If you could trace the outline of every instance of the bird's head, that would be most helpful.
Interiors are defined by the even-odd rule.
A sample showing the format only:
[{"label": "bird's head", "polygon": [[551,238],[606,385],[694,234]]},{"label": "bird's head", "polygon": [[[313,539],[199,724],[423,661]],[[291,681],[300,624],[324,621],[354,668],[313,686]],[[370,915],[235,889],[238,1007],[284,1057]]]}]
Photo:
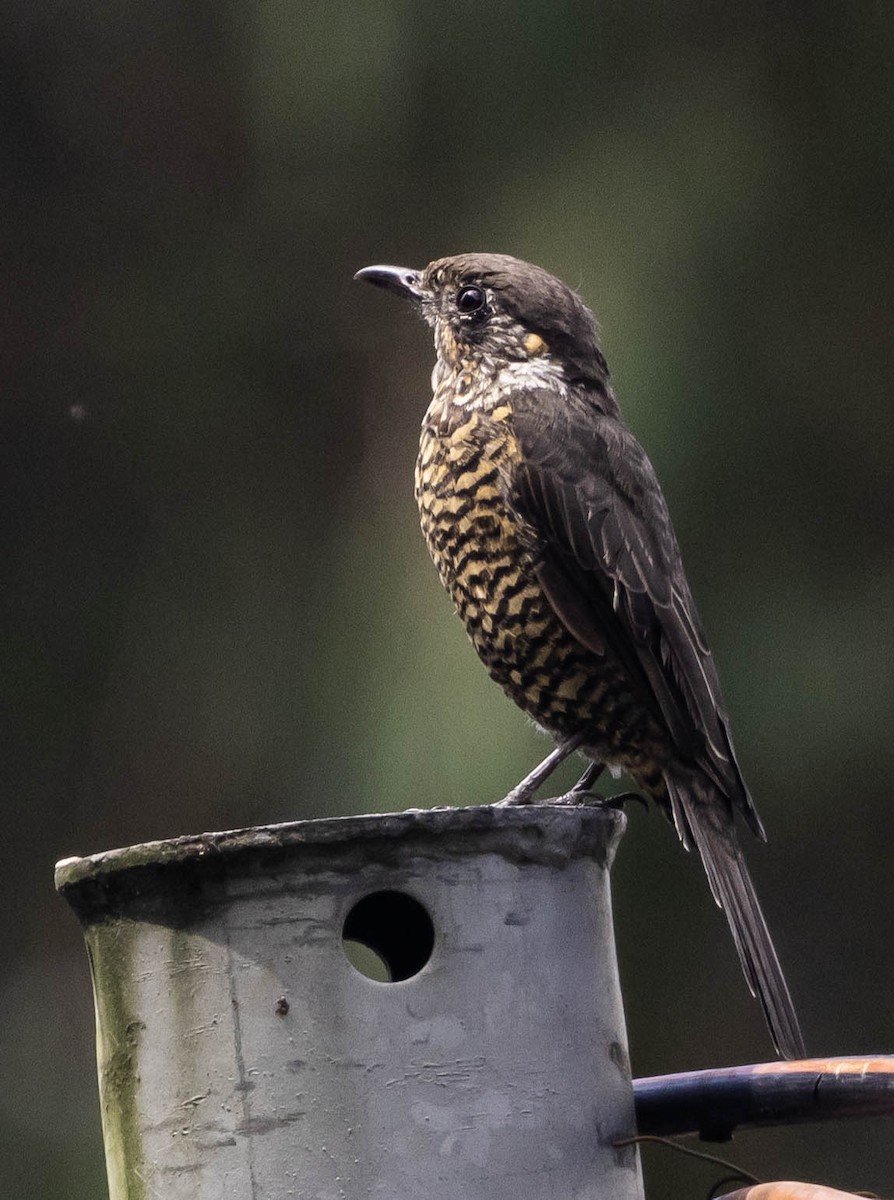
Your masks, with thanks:
[{"label": "bird's head", "polygon": [[567,385],[603,388],[609,375],[598,344],[596,319],[576,293],[543,269],[508,255],[469,253],[434,260],[422,271],[393,266],[370,266],[358,272],[355,276],[398,294],[411,302],[433,328],[440,365],[448,372],[492,376],[511,364],[531,364],[531,374],[541,376],[550,373]]}]

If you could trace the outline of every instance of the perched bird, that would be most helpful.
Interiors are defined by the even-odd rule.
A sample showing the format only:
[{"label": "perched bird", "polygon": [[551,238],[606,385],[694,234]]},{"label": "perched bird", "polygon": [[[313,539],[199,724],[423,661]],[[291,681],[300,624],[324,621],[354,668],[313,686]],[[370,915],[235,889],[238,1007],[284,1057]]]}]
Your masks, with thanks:
[{"label": "perched bird", "polygon": [[433,328],[437,359],[432,376],[433,398],[423,420],[415,483],[422,527],[434,563],[487,670],[513,700],[554,738],[558,746],[502,803],[531,803],[537,788],[566,756],[579,749],[590,761],[576,788],[556,802],[587,801],[590,787],[605,766],[624,772],[668,812],[684,845],[698,849],[715,899],[727,917],[748,984],[762,1004],[776,1048],[784,1057],[804,1057],[803,1041],[789,992],[737,840],[736,813],[761,840],[766,836],[736,761],[716,669],[688,585],[663,494],[646,453],[621,418],[592,313],[571,289],[540,268],[506,255],[470,253],[436,260],[422,271],[392,266],[368,266],[355,276],[407,298]]}]

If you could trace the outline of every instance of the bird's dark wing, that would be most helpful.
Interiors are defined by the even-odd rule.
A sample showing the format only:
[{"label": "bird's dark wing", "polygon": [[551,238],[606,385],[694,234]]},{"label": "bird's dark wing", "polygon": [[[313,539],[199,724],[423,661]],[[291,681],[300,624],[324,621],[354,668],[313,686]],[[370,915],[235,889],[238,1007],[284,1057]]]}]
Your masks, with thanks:
[{"label": "bird's dark wing", "polygon": [[804,1057],[804,1044],[791,998],[735,834],[733,808],[738,809],[756,834],[765,835],[737,766],[714,664],[683,572],[678,546],[653,468],[636,439],[618,418],[602,411],[581,393],[563,397],[547,390],[514,393],[511,401],[513,428],[520,451],[508,482],[509,498],[538,541],[540,581],[558,616],[575,637],[597,654],[615,653],[637,695],[665,723],[681,760],[665,773],[668,802],[680,836],[700,853],[715,899],[725,911],[749,986],[760,997],[777,1049],[788,1058]]},{"label": "bird's dark wing", "polygon": [[717,673],[682,567],[679,550],[662,492],[645,452],[621,420],[599,410],[582,394],[565,397],[545,388],[512,394],[512,427],[519,445],[520,461],[509,482],[510,500],[524,520],[536,531],[541,551],[540,580],[553,606],[572,635],[599,654],[607,646],[620,659],[640,699],[663,719],[682,758],[697,764],[761,838],[763,830],[736,763]]}]

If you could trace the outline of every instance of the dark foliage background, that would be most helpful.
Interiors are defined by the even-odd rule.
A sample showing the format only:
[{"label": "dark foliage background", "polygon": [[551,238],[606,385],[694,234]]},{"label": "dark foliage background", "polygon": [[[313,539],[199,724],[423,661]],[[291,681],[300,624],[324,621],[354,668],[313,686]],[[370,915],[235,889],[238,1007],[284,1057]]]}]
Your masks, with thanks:
[{"label": "dark foliage background", "polygon": [[[624,410],[658,465],[723,677],[743,765],[772,837],[750,857],[814,1051],[840,1053],[894,1049],[892,814],[892,445],[894,8],[883,3],[457,4],[127,0],[81,4],[11,0],[0,19],[0,320],[4,798],[0,1082],[0,1178],[6,1195],[82,1200],[104,1195],[88,972],[77,925],[51,888],[55,858],[185,832],[320,815],[492,800],[512,785],[546,747],[479,669],[417,537],[411,482],[416,432],[428,395],[429,335],[392,301],[350,282],[353,270],[375,260],[414,264],[461,249],[503,250],[540,262],[578,287],[598,312]],[[634,1066],[639,1075],[769,1057],[770,1048],[700,874],[660,819],[635,811],[615,872],[617,926]],[[894,1170],[890,1122],[740,1136],[731,1152],[758,1174],[890,1191]],[[711,1173],[647,1151],[650,1200],[702,1194]]]}]

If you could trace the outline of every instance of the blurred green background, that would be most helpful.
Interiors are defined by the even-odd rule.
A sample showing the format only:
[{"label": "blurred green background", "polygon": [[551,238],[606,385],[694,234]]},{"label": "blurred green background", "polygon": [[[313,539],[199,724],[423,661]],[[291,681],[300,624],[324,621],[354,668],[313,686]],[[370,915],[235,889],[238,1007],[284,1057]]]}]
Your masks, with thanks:
[{"label": "blurred green background", "polygon": [[[7,1196],[83,1200],[105,1195],[87,963],[76,921],[51,889],[54,859],[153,838],[292,818],[495,800],[548,748],[481,670],[440,588],[417,530],[411,472],[432,360],[428,331],[392,300],[350,280],[357,267],[379,261],[416,265],[457,250],[503,250],[539,262],[579,289],[598,313],[623,410],[659,469],[719,665],[743,767],[772,838],[749,855],[813,1052],[894,1051],[894,873],[891,869],[892,688],[892,337],[894,333],[894,7],[880,3],[604,4],[509,3],[136,0],[89,5],[13,0],[0,17],[0,312],[4,800],[0,1055],[0,1188]],[[769,1058],[772,1051],[696,862],[682,854],[664,821],[634,808],[615,871],[617,932],[636,1075]],[[728,1152],[763,1178],[806,1178],[889,1193],[894,1179],[894,1124],[880,1121],[740,1136]],[[716,1173],[652,1149],[645,1152],[649,1200],[703,1195]]]}]

